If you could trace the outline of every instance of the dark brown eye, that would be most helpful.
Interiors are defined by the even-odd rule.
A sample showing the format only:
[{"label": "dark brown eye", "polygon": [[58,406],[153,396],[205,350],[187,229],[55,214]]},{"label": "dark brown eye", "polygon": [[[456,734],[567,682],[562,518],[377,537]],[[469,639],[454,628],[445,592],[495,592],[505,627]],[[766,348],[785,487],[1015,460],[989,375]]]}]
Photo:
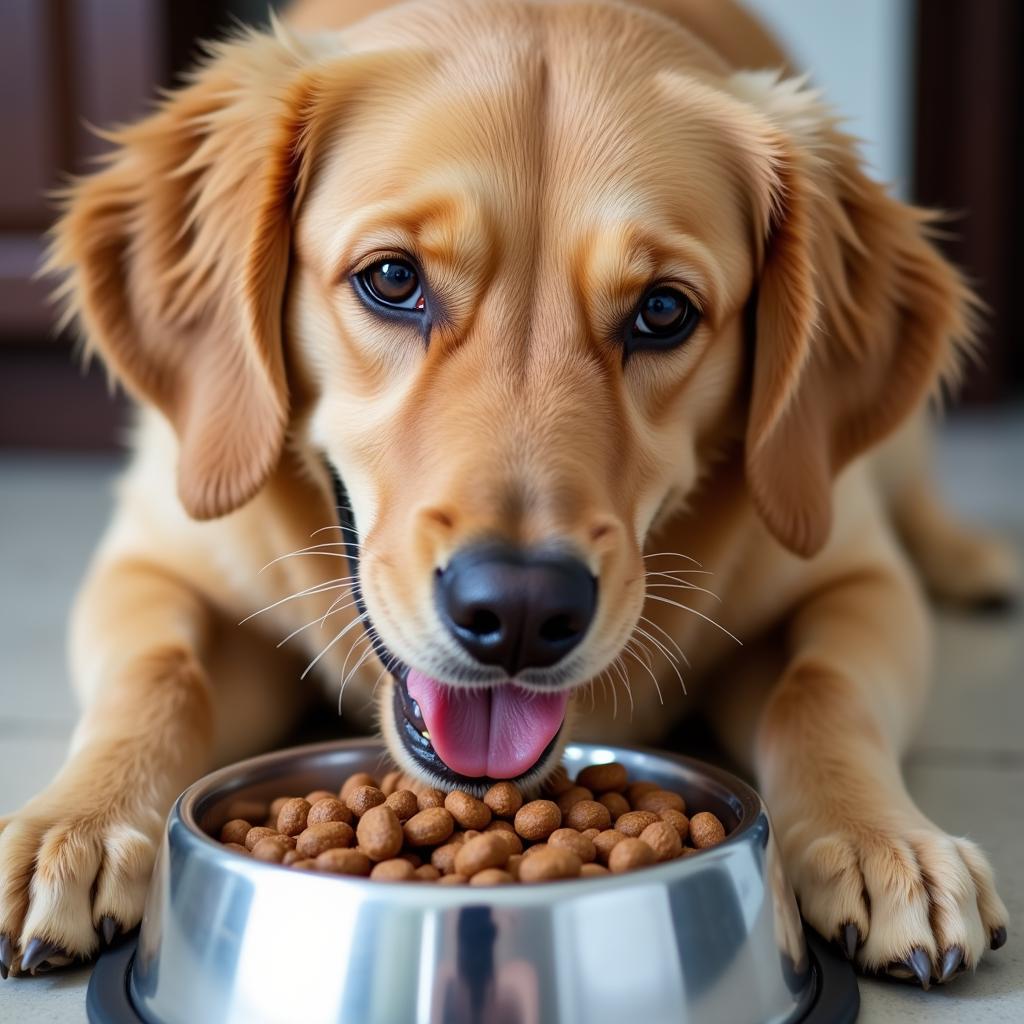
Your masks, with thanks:
[{"label": "dark brown eye", "polygon": [[700,320],[699,310],[680,290],[666,286],[657,286],[646,293],[640,304],[627,341],[627,351],[647,349],[667,349],[679,345],[690,336]]},{"label": "dark brown eye", "polygon": [[370,265],[357,276],[371,299],[388,308],[414,310],[423,309],[425,304],[418,273],[413,265],[404,259],[389,259]]}]

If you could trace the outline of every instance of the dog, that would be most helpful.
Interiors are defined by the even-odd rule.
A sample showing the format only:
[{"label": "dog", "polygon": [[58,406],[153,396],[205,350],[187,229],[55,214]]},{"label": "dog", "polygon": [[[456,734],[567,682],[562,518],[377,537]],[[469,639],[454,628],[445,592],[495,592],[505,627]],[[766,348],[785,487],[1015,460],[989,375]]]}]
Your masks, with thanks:
[{"label": "dog", "polygon": [[42,793],[1,824],[0,955],[5,972],[33,973],[86,957],[139,920],[165,813],[180,790],[211,767],[281,743],[310,699],[306,681],[318,675],[358,728],[381,731],[394,760],[416,778],[446,787],[510,778],[533,790],[552,772],[569,737],[656,744],[689,708],[701,706],[725,748],[757,776],[803,916],[865,970],[945,982],[1006,941],[1007,915],[983,852],[924,817],[908,794],[898,766],[929,688],[929,617],[923,591],[966,604],[1009,599],[1018,587],[1012,558],[998,541],[963,528],[939,504],[927,468],[926,406],[969,350],[978,303],[932,242],[934,217],[896,200],[865,174],[854,143],[764,28],[741,7],[718,0],[559,2],[305,0],[272,27],[216,43],[189,80],[140,123],[116,130],[105,166],[69,187],[49,255],[70,318],[140,407],[132,460],[118,488],[116,511],[77,599],[70,631],[70,672],[83,709],[64,768]]}]

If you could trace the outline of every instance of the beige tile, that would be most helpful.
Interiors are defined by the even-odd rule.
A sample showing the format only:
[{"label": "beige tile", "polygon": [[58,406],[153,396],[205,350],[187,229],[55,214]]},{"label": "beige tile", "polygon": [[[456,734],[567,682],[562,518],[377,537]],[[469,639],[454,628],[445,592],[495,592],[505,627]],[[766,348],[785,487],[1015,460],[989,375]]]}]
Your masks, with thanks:
[{"label": "beige tile", "polygon": [[32,978],[11,978],[0,983],[0,1020],[13,1024],[85,1024],[87,1018],[85,1000],[91,967],[84,966],[71,970],[61,971]]},{"label": "beige tile", "polygon": [[62,765],[67,749],[69,728],[66,735],[57,734],[50,736],[35,735],[29,736],[14,734],[7,724],[0,720],[0,814],[6,814],[16,810],[48,784]]}]

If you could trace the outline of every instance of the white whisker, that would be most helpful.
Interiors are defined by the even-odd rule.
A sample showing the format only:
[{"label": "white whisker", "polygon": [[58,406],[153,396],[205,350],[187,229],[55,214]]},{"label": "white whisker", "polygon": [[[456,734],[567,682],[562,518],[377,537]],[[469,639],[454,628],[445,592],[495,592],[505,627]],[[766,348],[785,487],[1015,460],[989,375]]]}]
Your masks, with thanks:
[{"label": "white whisker", "polygon": [[334,614],[355,606],[357,602],[354,598],[342,607],[338,607],[339,602],[349,595],[344,594],[337,598],[322,616],[318,616],[309,622],[296,628],[276,645],[278,649],[283,646],[294,637],[300,633],[313,626],[318,624],[322,627],[325,625],[327,618]]},{"label": "white whisker", "polygon": [[239,625],[246,623],[251,619],[289,601],[350,586],[351,577],[347,577],[324,582],[294,593],[252,613],[239,622]]},{"label": "white whisker", "polygon": [[741,641],[725,627],[698,610],[661,596],[649,594],[648,599],[665,603],[689,612],[703,619],[721,631],[732,639],[741,646],[743,645]]},{"label": "white whisker", "polygon": [[653,628],[656,629],[672,644],[682,660],[687,667],[692,667],[687,657],[679,645],[669,632],[649,618],[645,616],[641,615],[639,620],[645,622]]},{"label": "white whisker", "polygon": [[307,666],[301,674],[300,679],[304,679],[312,669],[327,652],[355,626],[361,622],[366,618],[366,613],[355,618],[338,633]]},{"label": "white whisker", "polygon": [[644,663],[637,655],[631,644],[636,643],[640,649],[649,655],[645,647],[641,646],[637,639],[633,637],[625,649],[627,653],[633,656],[644,668],[651,677],[656,689],[659,699],[659,703],[664,705],[663,695],[655,673],[652,666]]},{"label": "white whisker", "polygon": [[648,592],[653,589],[685,589],[706,594],[720,602],[721,598],[713,592],[705,588],[700,587],[690,583],[676,582],[678,583],[650,583],[645,586]]},{"label": "white whisker", "polygon": [[677,552],[659,552],[648,554],[643,556],[644,560],[659,557],[675,557],[683,559],[702,568],[702,564],[698,561],[690,556]]},{"label": "white whisker", "polygon": [[663,654],[678,678],[680,682],[684,695],[688,695],[684,680],[675,659],[667,648],[651,634],[644,630],[641,626],[637,625],[636,630],[653,643]]}]

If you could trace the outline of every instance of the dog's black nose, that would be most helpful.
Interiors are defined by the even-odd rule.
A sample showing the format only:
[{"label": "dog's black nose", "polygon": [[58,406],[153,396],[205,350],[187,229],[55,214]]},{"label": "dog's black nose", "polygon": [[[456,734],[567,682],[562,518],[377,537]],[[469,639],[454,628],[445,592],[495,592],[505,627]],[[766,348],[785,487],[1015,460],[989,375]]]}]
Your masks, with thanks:
[{"label": "dog's black nose", "polygon": [[502,665],[511,677],[526,669],[552,666],[579,643],[593,618],[597,602],[597,581],[582,562],[567,554],[548,551],[524,551],[505,544],[486,544],[463,549],[455,554],[437,578],[435,598],[443,621],[459,644],[482,664]]}]

